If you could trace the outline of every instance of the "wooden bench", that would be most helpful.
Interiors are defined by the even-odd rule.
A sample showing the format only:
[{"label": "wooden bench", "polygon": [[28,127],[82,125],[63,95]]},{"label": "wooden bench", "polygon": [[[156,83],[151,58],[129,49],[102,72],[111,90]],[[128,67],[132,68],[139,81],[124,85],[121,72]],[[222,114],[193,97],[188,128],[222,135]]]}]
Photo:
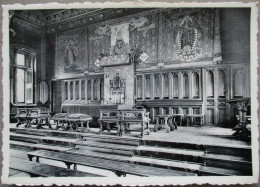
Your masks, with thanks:
[{"label": "wooden bench", "polygon": [[102,177],[102,175],[93,174],[79,171],[72,170],[55,166],[45,164],[34,162],[27,161],[22,159],[14,158],[12,157],[10,160],[10,164],[9,168],[18,171],[27,173],[31,175],[31,177],[41,176],[42,177]]},{"label": "wooden bench", "polygon": [[[89,122],[93,120],[94,119],[90,116],[86,114],[77,113],[75,114],[70,114],[66,116],[66,120],[70,125],[72,128],[73,126],[76,132],[78,129],[78,124],[81,124],[81,128],[80,132],[89,131]],[[86,128],[84,128],[84,123],[86,123]]]},{"label": "wooden bench", "polygon": [[[66,118],[67,115],[69,115],[69,113],[59,113],[55,114],[52,118],[52,119],[56,124],[55,130],[58,130],[60,127],[65,128],[64,124],[67,123]],[[68,128],[67,126],[66,130]],[[61,123],[61,127],[60,125]]]},{"label": "wooden bench", "polygon": [[26,123],[26,127],[28,122],[27,119],[27,108],[17,108],[17,115],[14,117],[17,118],[18,122],[16,125],[16,127],[20,127],[18,126],[22,124],[22,123]]},{"label": "wooden bench", "polygon": [[202,127],[204,123],[204,115],[202,114],[188,114],[186,115],[187,119],[187,126],[192,125],[190,124],[194,123],[194,117],[195,119],[199,118],[199,123],[200,127]]},{"label": "wooden bench", "polygon": [[[51,130],[52,128],[49,121],[50,121],[51,115],[47,112],[45,112],[41,113],[41,110],[37,108],[18,108],[17,111],[17,115],[15,116],[18,120],[18,122],[16,126],[19,127],[19,125],[25,122],[26,123],[25,128],[29,128],[33,125],[31,124],[36,124],[38,129],[43,125],[47,125]],[[45,121],[45,123],[44,124],[41,122]]]},{"label": "wooden bench", "polygon": [[86,166],[102,169],[109,170],[113,172],[118,176],[125,176],[126,174],[130,174],[140,176],[189,176],[196,175],[196,174],[188,172],[165,169],[153,167],[148,166],[138,165],[131,163],[116,161],[105,159],[90,157],[83,155],[78,155],[59,152],[46,151],[38,150],[40,151],[28,152],[27,154],[30,161],[32,161],[33,157],[36,157],[36,162],[39,162],[39,158],[43,158],[48,159],[64,162],[67,166],[68,170],[72,164],[73,166],[74,164],[74,170],[77,170],[77,165],[81,165]]},{"label": "wooden bench", "polygon": [[150,134],[149,126],[150,120],[149,116],[149,112],[147,112],[143,109],[134,109],[130,110],[120,110],[122,118],[121,119],[122,128],[122,132],[129,131],[135,131],[128,128],[130,128],[130,124],[141,124],[141,137],[143,137],[145,133]]},{"label": "wooden bench", "polygon": [[104,130],[108,130],[109,133],[111,129],[117,129],[117,133],[119,136],[121,132],[120,125],[120,117],[121,119],[120,111],[118,110],[109,110],[105,109],[107,110],[100,110],[100,118],[98,120],[100,127],[99,133],[100,133],[101,135]]}]

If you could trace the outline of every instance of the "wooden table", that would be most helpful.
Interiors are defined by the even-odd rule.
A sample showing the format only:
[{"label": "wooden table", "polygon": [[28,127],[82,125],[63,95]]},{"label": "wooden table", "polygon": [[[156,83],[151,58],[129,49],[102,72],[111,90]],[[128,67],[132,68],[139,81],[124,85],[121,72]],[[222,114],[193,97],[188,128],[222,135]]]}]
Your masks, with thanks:
[{"label": "wooden table", "polygon": [[[166,114],[162,115],[155,115],[154,117],[156,121],[156,126],[155,124],[154,131],[156,132],[160,129],[166,129],[168,133],[169,133],[171,129],[174,130],[174,127],[173,129],[169,126],[168,121],[171,116],[172,118],[172,115],[170,114]],[[164,120],[164,123],[160,124],[160,120]]]},{"label": "wooden table", "polygon": [[192,123],[194,118],[199,118],[200,120],[200,127],[202,127],[204,123],[204,115],[200,114],[188,114],[186,115],[187,119],[187,126]]}]

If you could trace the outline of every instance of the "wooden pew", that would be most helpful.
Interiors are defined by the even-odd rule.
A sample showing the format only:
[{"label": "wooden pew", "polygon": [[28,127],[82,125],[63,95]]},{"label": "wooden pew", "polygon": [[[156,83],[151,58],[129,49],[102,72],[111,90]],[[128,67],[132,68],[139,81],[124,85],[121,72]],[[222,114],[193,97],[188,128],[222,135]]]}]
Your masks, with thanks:
[{"label": "wooden pew", "polygon": [[123,132],[125,131],[129,131],[130,124],[141,124],[141,137],[143,137],[145,133],[150,134],[149,126],[150,120],[149,116],[149,112],[147,112],[143,109],[133,109],[131,110],[120,110],[121,114],[121,121]]},{"label": "wooden pew", "polygon": [[140,176],[192,176],[196,175],[196,174],[188,172],[165,169],[147,166],[142,165],[138,165],[131,163],[116,161],[106,159],[90,157],[87,156],[71,154],[59,152],[46,151],[38,150],[40,151],[28,152],[27,154],[30,161],[32,161],[33,157],[36,157],[36,162],[37,162],[41,161],[38,159],[42,158],[54,160],[64,162],[66,165],[68,169],[69,169],[71,165],[74,165],[74,170],[77,170],[77,165],[81,165],[86,166],[102,169],[109,170],[113,172],[118,176],[125,176],[126,174],[130,174]]},{"label": "wooden pew", "polygon": [[26,127],[28,125],[27,116],[27,112],[28,114],[27,108],[17,108],[17,115],[14,117],[17,118],[18,122],[16,125],[16,127],[20,127],[18,126],[22,124],[22,123],[26,123]]},{"label": "wooden pew", "polygon": [[117,134],[119,135],[121,134],[120,121],[121,117],[120,112],[119,110],[111,110],[105,109],[107,110],[100,110],[100,119],[99,117],[98,122],[100,126],[99,134],[100,133],[101,135],[104,130],[108,130],[109,133],[111,129],[117,129]]},{"label": "wooden pew", "polygon": [[[27,109],[27,117],[28,123],[27,128],[31,127],[33,123],[34,124],[38,125],[37,126],[37,130],[38,129],[43,125],[47,125],[50,129],[54,129],[51,126],[50,122],[49,121],[51,117],[51,115],[50,114],[45,112],[46,113],[41,113],[41,110],[38,108],[31,108]],[[45,124],[41,123],[44,121],[45,121]],[[35,123],[32,122],[35,120]]]},{"label": "wooden pew", "polygon": [[45,164],[34,162],[27,161],[22,159],[15,158],[11,158],[10,160],[10,164],[9,168],[15,170],[27,173],[31,175],[31,177],[38,177],[36,176],[45,177],[102,177],[102,175],[93,174],[79,171],[72,170],[55,166]]}]

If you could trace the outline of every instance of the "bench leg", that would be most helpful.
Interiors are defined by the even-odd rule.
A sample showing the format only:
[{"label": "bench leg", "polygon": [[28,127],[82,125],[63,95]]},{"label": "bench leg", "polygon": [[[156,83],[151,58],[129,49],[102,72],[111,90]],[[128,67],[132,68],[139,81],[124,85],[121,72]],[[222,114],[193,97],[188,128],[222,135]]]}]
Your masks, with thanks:
[{"label": "bench leg", "polygon": [[70,169],[71,163],[65,162],[65,163],[67,167],[67,169]]},{"label": "bench leg", "polygon": [[39,177],[39,175],[34,174],[30,173],[30,175],[29,173],[30,177]]},{"label": "bench leg", "polygon": [[99,122],[100,126],[99,134],[102,134],[103,130],[103,126],[102,122]]},{"label": "bench leg", "polygon": [[122,177],[120,176],[126,177],[126,173],[119,171],[113,171],[118,177]]},{"label": "bench leg", "polygon": [[89,125],[89,121],[87,121],[87,125],[86,130],[89,131],[90,131]]},{"label": "bench leg", "polygon": [[45,119],[46,123],[46,125],[50,128],[48,129],[54,130],[51,125],[50,123],[50,119],[48,118]]},{"label": "bench leg", "polygon": [[36,160],[36,162],[40,163],[39,162],[39,157],[37,155]]},{"label": "bench leg", "polygon": [[28,155],[29,161],[32,161],[33,157],[32,155]]},{"label": "bench leg", "polygon": [[57,121],[56,124],[55,130],[58,130],[59,128],[59,121]]},{"label": "bench leg", "polygon": [[[85,130],[84,126],[84,122],[80,122],[81,126],[81,128],[80,132],[83,133]],[[88,128],[87,127],[87,129],[88,129]]]},{"label": "bench leg", "polygon": [[73,169],[77,171],[77,164],[74,164],[74,168]]}]

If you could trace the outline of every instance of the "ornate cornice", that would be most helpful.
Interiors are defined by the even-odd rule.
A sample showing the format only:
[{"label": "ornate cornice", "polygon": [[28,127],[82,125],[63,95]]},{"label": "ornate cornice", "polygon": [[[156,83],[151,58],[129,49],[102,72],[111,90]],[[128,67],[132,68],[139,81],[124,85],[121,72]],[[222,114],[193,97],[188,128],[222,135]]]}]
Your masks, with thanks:
[{"label": "ornate cornice", "polygon": [[41,20],[39,19],[41,19],[40,16],[37,15],[27,10],[16,10],[15,12],[15,16],[21,18],[38,27],[40,27],[44,26]]},{"label": "ornate cornice", "polygon": [[49,14],[51,15],[42,16],[36,13],[37,10],[15,10],[15,16],[21,19],[25,20],[37,27],[45,28],[46,32],[50,34],[60,32],[74,28],[90,25],[112,19],[129,15],[141,12],[148,10],[147,8],[141,9],[129,9],[125,8],[121,9],[106,9],[90,8],[85,9],[71,9],[61,10],[55,13]]},{"label": "ornate cornice", "polygon": [[93,8],[89,8],[87,9],[71,9],[59,11],[59,12],[48,15],[41,18],[41,22],[46,26],[68,20],[69,19],[75,18],[75,17],[87,15],[95,13],[100,12],[101,9]]}]

